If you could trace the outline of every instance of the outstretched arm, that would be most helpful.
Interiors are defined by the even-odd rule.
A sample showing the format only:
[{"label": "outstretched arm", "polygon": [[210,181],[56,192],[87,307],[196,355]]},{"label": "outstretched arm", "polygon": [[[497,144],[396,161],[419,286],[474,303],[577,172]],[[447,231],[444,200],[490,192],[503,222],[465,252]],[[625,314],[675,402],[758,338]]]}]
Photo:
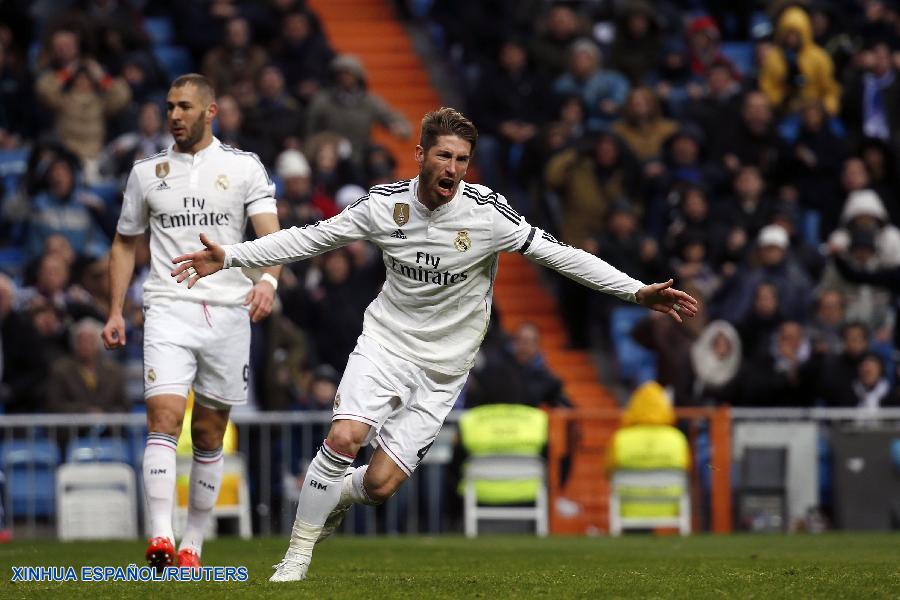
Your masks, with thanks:
[{"label": "outstretched arm", "polygon": [[646,285],[613,267],[598,257],[579,249],[560,243],[551,236],[537,228],[532,228],[532,232],[520,252],[532,261],[555,270],[567,277],[590,288],[613,295],[623,300],[636,303],[655,311],[665,313],[678,322],[683,322],[683,317],[694,317],[699,311],[698,302],[688,294],[672,287],[674,280]]}]

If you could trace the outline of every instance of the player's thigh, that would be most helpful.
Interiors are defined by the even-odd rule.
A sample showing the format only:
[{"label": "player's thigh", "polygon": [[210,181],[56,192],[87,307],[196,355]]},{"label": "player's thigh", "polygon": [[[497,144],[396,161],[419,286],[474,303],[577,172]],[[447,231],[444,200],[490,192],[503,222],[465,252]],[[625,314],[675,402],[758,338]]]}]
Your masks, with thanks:
[{"label": "player's thigh", "polygon": [[194,304],[192,303],[175,303],[163,305],[154,305],[147,308],[145,312],[143,355],[144,369],[144,396],[148,403],[151,397],[165,395],[175,395],[185,399],[196,374],[197,364],[193,348],[196,342],[194,332],[185,318],[182,308],[177,304]]},{"label": "player's thigh", "polygon": [[194,382],[195,392],[207,399],[226,405],[244,404],[247,400],[249,379],[249,353],[251,336],[249,314],[245,307],[221,306],[207,306],[208,320],[202,335],[202,342],[197,350],[197,372]]},{"label": "player's thigh", "polygon": [[404,374],[397,358],[389,355],[377,344],[361,335],[356,347],[349,357],[334,400],[333,421],[347,420],[359,422],[371,427],[364,443],[368,443],[385,422],[401,405],[403,397],[409,393],[409,388],[403,385]]},{"label": "player's thigh", "polygon": [[449,412],[453,407],[467,379],[467,375],[447,375],[421,370],[415,378],[416,385],[413,395],[403,408],[390,416],[381,429],[376,439],[379,446],[407,475],[411,475],[431,448]]}]

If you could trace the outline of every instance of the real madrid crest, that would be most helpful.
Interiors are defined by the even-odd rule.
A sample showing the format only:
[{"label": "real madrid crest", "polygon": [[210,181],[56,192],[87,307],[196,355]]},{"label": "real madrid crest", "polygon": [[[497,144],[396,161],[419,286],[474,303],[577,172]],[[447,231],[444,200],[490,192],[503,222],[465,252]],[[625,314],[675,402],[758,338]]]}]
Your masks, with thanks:
[{"label": "real madrid crest", "polygon": [[157,177],[163,179],[168,175],[170,171],[170,167],[168,161],[162,161],[164,162],[157,163],[155,167],[155,172]]},{"label": "real madrid crest", "polygon": [[154,369],[150,368],[147,372],[146,376],[148,381],[151,383],[155,382],[156,378],[156,374]]},{"label": "real madrid crest", "polygon": [[217,178],[215,182],[215,187],[220,191],[226,191],[229,186],[229,180],[225,174],[220,174]]},{"label": "real madrid crest", "polygon": [[468,250],[471,246],[471,240],[467,230],[459,231],[454,243],[455,248],[460,252],[464,252]]},{"label": "real madrid crest", "polygon": [[409,222],[410,214],[410,208],[408,203],[395,203],[393,211],[393,218],[396,224],[401,227]]},{"label": "real madrid crest", "polygon": [[335,397],[334,403],[334,407],[335,409],[339,408],[339,407],[341,403],[341,398],[339,393],[337,393]]}]

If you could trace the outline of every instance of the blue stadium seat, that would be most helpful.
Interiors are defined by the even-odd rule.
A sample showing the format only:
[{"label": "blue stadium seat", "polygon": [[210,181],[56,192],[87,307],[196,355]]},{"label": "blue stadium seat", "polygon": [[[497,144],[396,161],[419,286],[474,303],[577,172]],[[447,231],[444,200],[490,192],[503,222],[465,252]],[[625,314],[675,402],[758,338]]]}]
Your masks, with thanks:
[{"label": "blue stadium seat", "polygon": [[613,309],[610,320],[611,337],[619,364],[620,375],[634,385],[638,385],[646,381],[656,379],[656,356],[633,340],[630,334],[636,323],[648,316],[649,311],[645,308],[624,306]]},{"label": "blue stadium seat", "polygon": [[752,74],[756,71],[755,45],[750,42],[723,42],[721,45],[722,54],[732,61],[739,70],[745,77]]},{"label": "blue stadium seat", "polygon": [[153,45],[158,46],[166,46],[171,44],[174,38],[174,28],[171,19],[167,17],[148,17],[144,19],[144,28],[150,38]]},{"label": "blue stadium seat", "polygon": [[0,450],[0,466],[6,475],[10,503],[10,519],[29,514],[29,505],[33,505],[33,512],[36,517],[51,517],[55,512],[55,471],[59,461],[59,451],[55,443],[47,438],[34,440],[15,440],[5,443]]},{"label": "blue stadium seat", "polygon": [[86,437],[73,439],[69,442],[66,452],[66,462],[118,462],[129,463],[129,457],[128,446],[124,440],[116,438],[99,438]]},{"label": "blue stadium seat", "polygon": [[27,165],[30,151],[27,149],[10,150],[0,151],[0,178],[3,182],[3,187],[6,192],[16,188],[20,179],[24,176],[27,171]]},{"label": "blue stadium seat", "polygon": [[14,277],[18,277],[24,268],[25,264],[25,253],[22,247],[11,246],[11,247],[0,248],[0,271],[8,274]]},{"label": "blue stadium seat", "polygon": [[193,62],[191,57],[186,48],[179,46],[157,46],[153,48],[154,54],[161,67],[171,80],[178,76],[193,71]]},{"label": "blue stadium seat", "polygon": [[122,192],[118,183],[99,183],[93,185],[89,188],[91,192],[103,199],[104,203],[108,209],[113,209],[118,210],[120,204],[119,200]]}]

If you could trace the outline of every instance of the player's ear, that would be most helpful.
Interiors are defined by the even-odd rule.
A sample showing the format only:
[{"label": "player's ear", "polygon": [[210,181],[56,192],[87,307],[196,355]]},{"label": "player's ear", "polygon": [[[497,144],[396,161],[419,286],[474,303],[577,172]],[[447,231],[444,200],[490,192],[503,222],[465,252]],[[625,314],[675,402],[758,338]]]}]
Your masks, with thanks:
[{"label": "player's ear", "polygon": [[421,166],[424,162],[425,152],[424,148],[420,145],[416,145],[415,152],[415,159],[417,163]]},{"label": "player's ear", "polygon": [[218,104],[214,101],[207,106],[207,119],[210,123],[214,120],[217,115],[218,111]]}]

